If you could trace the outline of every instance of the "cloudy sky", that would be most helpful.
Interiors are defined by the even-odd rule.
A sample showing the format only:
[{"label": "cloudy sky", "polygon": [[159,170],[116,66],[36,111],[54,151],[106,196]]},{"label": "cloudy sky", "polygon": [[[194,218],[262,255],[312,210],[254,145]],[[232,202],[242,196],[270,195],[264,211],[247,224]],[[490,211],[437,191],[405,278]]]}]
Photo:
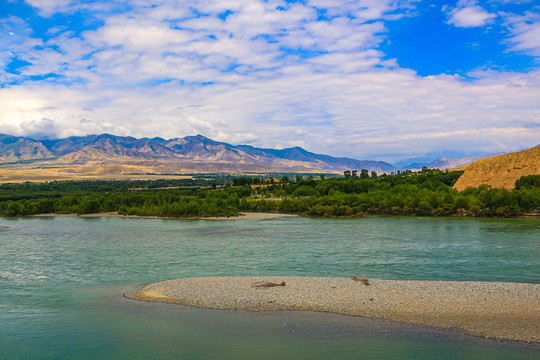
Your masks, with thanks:
[{"label": "cloudy sky", "polygon": [[540,144],[540,4],[534,0],[472,0],[444,1],[390,0],[119,0],[0,0],[0,133],[43,139],[101,133],[142,137],[178,137],[199,134],[224,142],[276,148],[301,146],[311,151],[339,156],[390,161],[416,157],[459,156],[520,150]]}]

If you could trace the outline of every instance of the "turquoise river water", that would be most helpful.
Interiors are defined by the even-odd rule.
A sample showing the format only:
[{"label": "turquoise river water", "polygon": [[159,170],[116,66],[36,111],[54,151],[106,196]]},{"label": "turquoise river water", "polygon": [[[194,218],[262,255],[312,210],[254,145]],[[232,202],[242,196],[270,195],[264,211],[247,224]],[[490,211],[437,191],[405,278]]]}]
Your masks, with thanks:
[{"label": "turquoise river water", "polygon": [[290,218],[263,220],[178,220],[156,219],[52,217],[48,218],[0,218],[0,225],[9,228],[0,231],[0,359],[540,359],[540,345],[482,339],[464,335],[459,332],[371,319],[322,313],[296,312],[255,313],[198,309],[175,305],[139,302],[125,299],[121,295],[148,283],[183,277],[280,275],[349,277],[364,274],[369,278],[392,279],[506,281],[540,283],[540,219],[503,219],[372,217],[360,219],[324,219]]}]

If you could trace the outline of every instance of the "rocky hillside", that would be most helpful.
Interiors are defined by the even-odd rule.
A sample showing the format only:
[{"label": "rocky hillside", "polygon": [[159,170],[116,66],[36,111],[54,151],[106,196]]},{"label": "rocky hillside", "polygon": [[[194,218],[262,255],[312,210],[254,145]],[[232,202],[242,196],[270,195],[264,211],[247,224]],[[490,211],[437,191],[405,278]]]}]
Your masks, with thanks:
[{"label": "rocky hillside", "polygon": [[31,139],[0,134],[0,163],[6,163],[31,160],[51,158],[55,156],[41,143]]},{"label": "rocky hillside", "polygon": [[460,177],[454,186],[459,192],[470,186],[477,187],[483,183],[493,188],[500,188],[513,189],[515,186],[515,181],[525,175],[536,175],[540,174],[540,146],[539,146],[522,151],[479,160],[461,169],[465,170],[464,174]]},{"label": "rocky hillside", "polygon": [[360,170],[365,169],[379,173],[387,173],[397,170],[394,166],[384,162],[333,157],[309,152],[299,147],[278,150],[257,148],[246,145],[233,145],[212,140],[201,135],[170,139],[121,137],[108,134],[72,137],[63,139],[38,141],[26,138],[4,135],[0,136],[0,163],[9,164],[11,169],[29,169],[28,160],[34,168],[60,169],[64,172],[90,174],[177,173],[235,172],[337,172],[341,173],[346,170]]}]

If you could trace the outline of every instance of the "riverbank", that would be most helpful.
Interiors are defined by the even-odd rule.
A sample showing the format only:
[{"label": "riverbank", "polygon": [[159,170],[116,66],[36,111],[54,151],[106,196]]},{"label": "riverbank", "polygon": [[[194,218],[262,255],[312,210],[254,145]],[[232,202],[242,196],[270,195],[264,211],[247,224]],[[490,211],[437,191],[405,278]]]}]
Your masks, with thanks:
[{"label": "riverbank", "polygon": [[[25,215],[28,217],[87,217],[91,218],[106,217],[133,218],[156,219],[183,219],[228,220],[260,220],[280,218],[287,218],[302,217],[302,215],[295,214],[279,213],[274,212],[270,213],[258,212],[241,212],[238,216],[222,217],[205,217],[201,216],[195,217],[175,217],[153,216],[124,215],[116,212],[108,212],[104,213],[80,214],[72,213],[68,214],[58,213],[48,213],[29,215]],[[369,217],[420,217],[422,216],[410,215],[373,214],[371,214],[360,217],[356,216],[348,217],[317,217],[309,216],[315,218],[334,218],[351,219]],[[505,218],[524,219],[540,219],[540,214],[526,214],[524,215],[507,217]],[[492,219],[499,218],[488,216],[484,217],[476,216],[463,216],[456,214],[446,217],[461,218],[469,218]],[[432,218],[439,218],[439,216],[434,216]]]},{"label": "riverbank", "polygon": [[162,219],[177,219],[198,220],[202,219],[207,220],[261,220],[281,218],[291,218],[300,217],[299,215],[276,213],[263,213],[253,212],[241,213],[237,216],[225,217],[182,217],[178,218],[168,217],[148,216],[126,215],[119,214],[116,212],[110,212],[108,213],[80,214],[61,214],[51,213],[31,215],[29,217],[72,217],[95,218],[103,217],[126,218]]},{"label": "riverbank", "polygon": [[[369,280],[369,285],[345,278],[309,277],[211,277],[178,279],[148,285],[136,292],[125,294],[127,298],[146,301],[164,302],[213,309],[256,311],[317,311],[386,319],[408,323],[425,325],[443,328],[457,328],[468,334],[494,339],[530,342],[540,342],[540,284],[489,282],[427,281]],[[269,284],[278,286],[265,287]]]}]

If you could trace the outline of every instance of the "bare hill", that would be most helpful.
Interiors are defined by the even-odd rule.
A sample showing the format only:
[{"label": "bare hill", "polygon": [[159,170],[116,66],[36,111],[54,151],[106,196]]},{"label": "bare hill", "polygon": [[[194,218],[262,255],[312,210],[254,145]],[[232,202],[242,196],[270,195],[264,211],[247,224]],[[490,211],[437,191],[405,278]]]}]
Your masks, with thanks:
[{"label": "bare hill", "polygon": [[477,187],[483,183],[493,188],[499,188],[514,189],[516,181],[522,176],[527,175],[536,175],[540,174],[540,145],[523,151],[522,151],[479,160],[465,167],[459,168],[466,171],[458,180],[454,186],[459,192],[470,186]]}]

